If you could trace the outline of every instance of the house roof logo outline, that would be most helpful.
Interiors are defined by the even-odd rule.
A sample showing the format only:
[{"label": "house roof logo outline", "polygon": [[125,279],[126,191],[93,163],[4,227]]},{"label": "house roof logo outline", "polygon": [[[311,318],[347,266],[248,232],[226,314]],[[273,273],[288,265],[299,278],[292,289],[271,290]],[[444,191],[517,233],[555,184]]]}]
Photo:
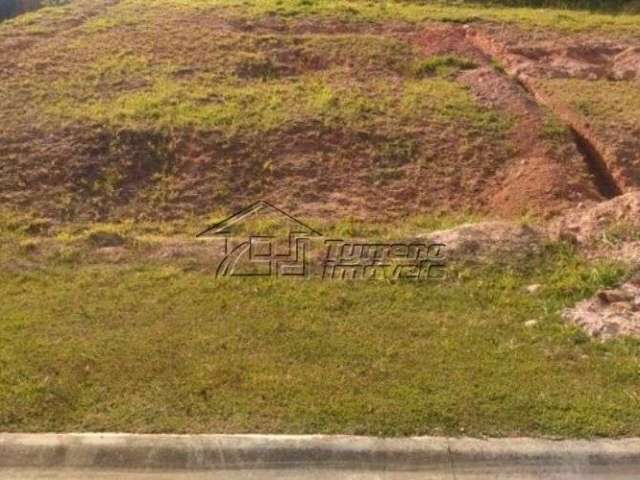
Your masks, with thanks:
[{"label": "house roof logo outline", "polygon": [[227,237],[231,235],[233,227],[257,215],[269,213],[278,215],[288,222],[293,223],[294,227],[290,230],[289,235],[293,235],[313,237],[319,237],[324,236],[320,232],[307,225],[293,217],[281,209],[265,201],[260,200],[236,212],[225,219],[209,227],[197,235],[197,237],[209,236],[214,237]]}]

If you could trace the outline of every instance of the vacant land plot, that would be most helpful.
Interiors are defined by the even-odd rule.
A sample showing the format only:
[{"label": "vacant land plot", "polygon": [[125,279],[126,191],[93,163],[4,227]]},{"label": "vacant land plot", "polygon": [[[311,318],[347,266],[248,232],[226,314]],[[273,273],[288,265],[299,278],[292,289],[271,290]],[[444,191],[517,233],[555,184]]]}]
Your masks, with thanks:
[{"label": "vacant land plot", "polygon": [[204,227],[257,200],[267,200],[327,234],[338,238],[407,239],[469,221],[499,218],[540,225],[569,208],[587,207],[640,187],[638,95],[640,15],[582,11],[454,5],[427,2],[166,0],[77,0],[22,15],[0,24],[0,336],[0,431],[263,432],[598,436],[640,435],[640,341],[628,338],[597,342],[560,319],[562,309],[628,277],[637,267],[631,262],[592,259],[570,234],[541,242],[538,248],[451,260],[446,279],[440,282],[380,281],[355,282],[216,279],[213,261],[193,239]]}]

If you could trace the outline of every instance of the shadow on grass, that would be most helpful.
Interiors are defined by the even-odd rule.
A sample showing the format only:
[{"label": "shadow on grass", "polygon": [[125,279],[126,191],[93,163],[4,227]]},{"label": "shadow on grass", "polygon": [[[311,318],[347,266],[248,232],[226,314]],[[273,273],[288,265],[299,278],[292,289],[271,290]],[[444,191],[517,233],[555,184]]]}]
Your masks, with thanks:
[{"label": "shadow on grass", "polygon": [[0,0],[0,21],[12,18],[21,14],[43,7],[63,4],[68,3],[69,0]]},{"label": "shadow on grass", "polygon": [[448,1],[443,3],[450,4],[458,4],[462,3],[469,6],[474,5],[493,7],[515,7],[546,8],[576,10],[585,10],[604,13],[640,13],[640,0],[501,0],[479,1],[468,1],[454,2]]}]

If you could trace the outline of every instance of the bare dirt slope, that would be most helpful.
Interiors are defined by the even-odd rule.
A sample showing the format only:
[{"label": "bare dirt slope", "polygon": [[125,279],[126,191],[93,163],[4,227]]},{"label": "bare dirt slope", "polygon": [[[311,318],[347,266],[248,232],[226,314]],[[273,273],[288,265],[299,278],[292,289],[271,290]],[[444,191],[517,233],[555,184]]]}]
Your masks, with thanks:
[{"label": "bare dirt slope", "polygon": [[525,32],[510,28],[468,28],[468,37],[472,43],[504,64],[509,74],[520,81],[540,101],[558,113],[566,124],[573,128],[587,155],[593,157],[592,161],[600,164],[601,183],[608,184],[609,196],[640,188],[640,40],[636,37],[609,38],[596,34],[584,34],[565,37],[553,32]]}]

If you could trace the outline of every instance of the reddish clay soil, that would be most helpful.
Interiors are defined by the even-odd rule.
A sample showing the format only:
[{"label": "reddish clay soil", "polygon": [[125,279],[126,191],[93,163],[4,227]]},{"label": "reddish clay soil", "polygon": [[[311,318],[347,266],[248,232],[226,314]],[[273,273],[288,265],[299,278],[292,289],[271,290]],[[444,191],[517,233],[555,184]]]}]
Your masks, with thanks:
[{"label": "reddish clay soil", "polygon": [[631,37],[614,39],[601,37],[596,33],[565,35],[551,31],[526,31],[512,27],[494,27],[485,25],[481,27],[471,26],[465,28],[469,40],[485,54],[496,56],[509,67],[510,72],[515,75],[523,74],[534,78],[575,78],[591,80],[607,79],[612,80],[632,80],[640,78],[640,39]]},{"label": "reddish clay soil", "polygon": [[[599,171],[600,185],[605,184],[610,196],[640,188],[640,112],[636,112],[637,118],[635,125],[615,121],[615,116],[607,121],[585,115],[570,106],[566,98],[590,100],[581,91],[564,92],[558,91],[561,81],[554,91],[544,80],[555,79],[620,82],[640,90],[640,41],[636,38],[625,38],[614,41],[586,35],[573,36],[568,38],[549,32],[542,36],[538,33],[527,33],[513,29],[466,28],[467,39],[485,54],[494,57],[505,67],[507,72],[527,89],[539,102],[556,112],[576,133],[577,140],[593,169]],[[624,105],[613,105],[620,111],[631,108]],[[573,89],[572,84],[567,84],[566,89]]]},{"label": "reddish clay soil", "polygon": [[473,59],[482,66],[464,73],[458,79],[466,84],[480,101],[510,115],[517,120],[511,135],[516,151],[512,160],[503,166],[500,173],[488,190],[491,194],[490,206],[503,215],[515,215],[529,209],[553,215],[572,201],[601,200],[604,193],[599,191],[596,180],[585,164],[585,160],[575,145],[569,142],[551,143],[542,141],[547,112],[517,83],[491,66],[491,57],[467,39],[467,29],[463,27],[444,27],[430,30],[417,39],[429,54],[454,54]]},{"label": "reddish clay soil", "polygon": [[[454,169],[445,162],[439,162],[443,170],[425,168],[412,161],[391,166],[388,159],[379,157],[376,145],[389,139],[365,131],[354,137],[353,132],[323,129],[320,125],[309,125],[275,136],[267,136],[261,140],[225,139],[213,132],[174,132],[170,134],[125,130],[115,132],[94,127],[76,126],[57,132],[17,132],[8,140],[3,138],[4,159],[0,181],[0,200],[3,204],[44,216],[65,219],[174,218],[192,214],[204,214],[222,208],[235,209],[259,199],[264,199],[295,213],[320,216],[329,215],[382,219],[411,214],[462,211],[491,211],[485,199],[482,173],[471,167]],[[488,167],[499,155],[487,149],[480,154],[470,154],[466,162],[486,160]],[[440,147],[435,143],[428,148],[457,148],[456,132],[448,132],[449,138],[436,137],[443,143]],[[103,180],[115,169],[120,177],[116,191],[101,187]],[[265,168],[266,161],[272,161],[273,168]],[[490,179],[495,173],[488,169]]]}]

